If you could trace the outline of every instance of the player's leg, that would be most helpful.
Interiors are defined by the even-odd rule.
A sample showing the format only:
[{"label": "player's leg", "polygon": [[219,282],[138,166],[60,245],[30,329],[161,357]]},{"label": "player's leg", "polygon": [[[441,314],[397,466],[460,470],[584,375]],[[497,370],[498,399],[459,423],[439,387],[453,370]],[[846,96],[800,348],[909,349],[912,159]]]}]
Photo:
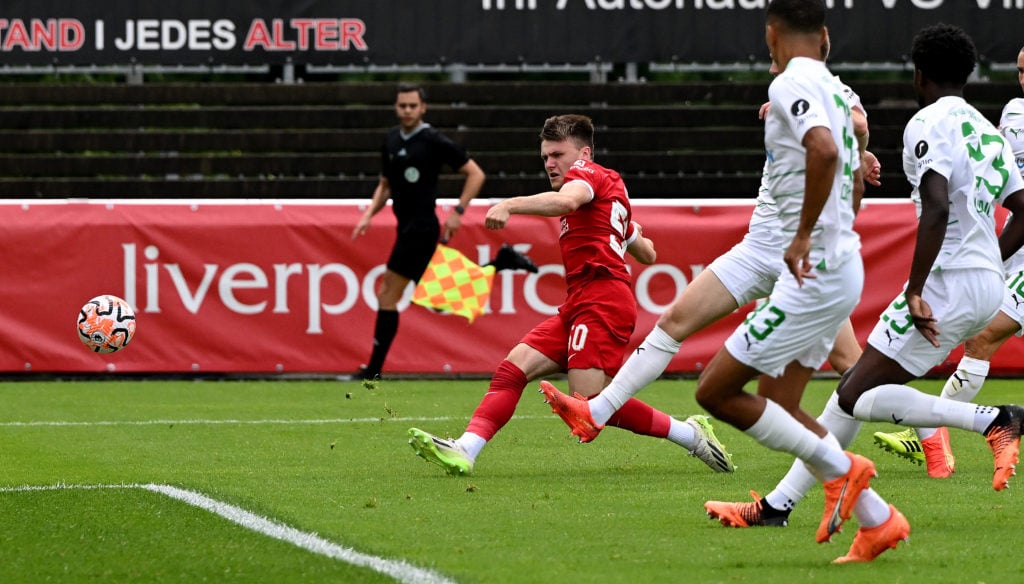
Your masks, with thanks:
[{"label": "player's leg", "polygon": [[[542,390],[556,413],[562,411],[560,407],[573,406],[582,412],[587,409],[587,398],[597,399],[609,381],[618,371],[635,322],[635,312],[624,307],[624,297],[632,298],[629,287],[623,283],[606,281],[593,283],[586,303],[573,311],[573,321],[568,337],[568,380],[570,397],[562,393],[546,382],[542,382]],[[730,472],[734,469],[730,457],[714,434],[709,422],[702,418],[678,420],[635,398],[630,398],[606,421],[608,425],[621,428],[637,434],[667,439],[685,448],[715,470],[721,472]],[[584,441],[592,440],[600,429],[596,424],[589,424],[589,432],[580,438]]]},{"label": "player's leg", "polygon": [[980,391],[988,374],[990,360],[1002,345],[1012,337],[1021,333],[1024,320],[1024,311],[1020,311],[1014,316],[1007,312],[1006,300],[1004,305],[985,329],[965,342],[963,357],[958,365],[957,370],[947,381],[942,392],[942,396],[961,401],[972,401]]},{"label": "player's leg", "polygon": [[393,340],[396,336],[399,324],[398,304],[410,282],[418,282],[428,266],[436,248],[440,228],[436,217],[424,220],[414,221],[400,228],[385,271],[380,280],[377,295],[378,308],[370,359],[358,375],[364,379],[372,379],[380,376]]},{"label": "player's leg", "polygon": [[[828,540],[851,514],[855,505],[874,474],[873,464],[865,458],[844,452],[835,441],[822,438],[824,430],[812,431],[802,424],[782,406],[761,396],[743,397],[741,377],[730,378],[730,372],[741,372],[741,365],[771,376],[780,376],[796,358],[800,367],[813,371],[825,361],[837,334],[858,300],[864,270],[858,259],[846,262],[832,271],[822,271],[817,278],[798,285],[788,273],[781,277],[771,298],[749,317],[727,340],[725,346],[703,373],[698,383],[697,401],[717,417],[725,419],[765,446],[792,454],[807,464],[824,484],[826,495],[826,507],[816,536],[819,542]],[[750,414],[757,399],[764,404],[761,412],[751,421]],[[790,405],[797,403],[804,387],[798,387],[788,401]],[[810,373],[806,372],[801,377],[804,381]]]},{"label": "player's leg", "polygon": [[806,427],[822,437],[826,433],[816,420],[800,407],[804,389],[814,373],[814,369],[802,366],[799,362],[794,361],[787,365],[782,375],[776,377],[761,375],[758,380],[758,394],[765,398],[776,402]]},{"label": "player's leg", "polygon": [[744,236],[743,240],[711,263],[690,282],[669,308],[659,318],[657,325],[675,341],[680,342],[754,300],[766,297],[770,294],[784,266],[781,257],[777,235],[771,232],[755,229]]},{"label": "player's leg", "polygon": [[[810,465],[823,482],[826,490],[826,506],[816,536],[819,542],[828,541],[850,515],[875,472],[873,464],[863,457],[846,453],[834,443],[822,438],[807,428],[775,402],[743,391],[744,378],[756,371],[731,356],[728,343],[712,360],[698,382],[697,399],[711,414],[732,424],[763,445],[772,449],[787,452]],[[728,525],[744,525],[725,515],[715,514],[712,502],[704,508]]]},{"label": "player's leg", "polygon": [[[712,518],[720,519],[724,525],[738,527],[761,526],[788,526],[789,515],[818,481],[804,462],[796,459],[786,474],[766,496],[762,497],[752,490],[754,501],[741,502],[709,501],[705,504],[705,509]],[[841,449],[847,448],[859,431],[862,422],[841,411],[836,402],[838,396],[834,392],[823,412],[817,419],[817,423],[828,432],[822,438]],[[853,512],[864,523],[866,514],[886,510],[885,505],[872,505],[867,502],[871,498],[862,495]],[[870,525],[879,525],[887,520],[888,515],[884,515]]]},{"label": "player's leg", "polygon": [[399,322],[399,312],[397,306],[410,279],[388,269],[381,277],[377,294],[378,307],[373,338],[373,345],[370,358],[364,369],[358,374],[364,379],[372,379],[380,376],[388,353],[392,343],[397,333]]},{"label": "player's leg", "polygon": [[492,378],[487,391],[474,411],[470,421],[462,435],[456,440],[445,439],[416,428],[409,429],[410,444],[421,457],[440,466],[452,476],[472,473],[478,455],[492,438],[512,417],[525,387],[529,380],[558,372],[565,357],[565,325],[558,316],[553,316],[539,324],[516,345],[499,365]]},{"label": "player's leg", "polygon": [[[753,490],[754,502],[733,502],[709,501],[705,507],[711,517],[722,519],[724,524],[742,526],[787,526],[789,514],[818,481],[798,458],[774,489],[763,498]],[[757,392],[763,396],[777,401],[803,423],[807,415],[788,394],[787,388],[807,381],[794,378],[805,370],[799,367],[789,367],[780,379],[761,375]],[[814,431],[816,425],[826,431],[822,438],[832,441],[839,447],[845,449],[859,430],[860,422],[837,408],[827,408],[817,419],[814,425],[804,424]],[[862,349],[856,338],[851,321],[847,319],[840,329],[827,359],[833,370],[840,374],[845,373],[861,355]],[[834,402],[837,396],[833,393],[829,403]]]},{"label": "player's leg", "polygon": [[847,319],[841,328],[835,339],[833,347],[828,357],[828,361],[832,369],[841,376],[856,363],[863,351],[861,346],[856,337],[854,329],[851,321]]},{"label": "player's leg", "polygon": [[[776,486],[763,500],[765,516],[770,516],[774,510],[776,515],[788,514],[802,499],[817,481],[803,462],[797,459],[791,466],[790,470]],[[837,395],[833,392],[823,411],[815,420],[816,426],[822,428],[825,433],[820,435],[842,449],[846,449],[859,431],[861,422],[840,410],[836,404]],[[849,317],[840,328],[828,357],[828,361],[833,370],[842,375],[852,367],[860,357],[863,351],[857,339]],[[807,426],[813,430],[815,426]]]},{"label": "player's leg", "polygon": [[[852,371],[855,375],[863,364],[865,373],[844,378],[839,390],[840,404],[845,411],[864,421],[887,421],[921,427],[949,426],[984,434],[995,457],[994,490],[1003,490],[1017,463],[1021,428],[1024,418],[1024,408],[1012,405],[993,407],[959,402],[924,393],[905,385],[905,381],[891,381],[881,374],[885,370],[893,371],[885,365],[891,360],[869,344],[859,364]],[[923,374],[923,372],[913,374],[911,379]],[[869,366],[875,371],[868,373]]]},{"label": "player's leg", "polygon": [[695,278],[660,317],[656,325],[617,373],[612,381],[590,405],[592,416],[598,425],[606,424],[615,411],[664,372],[686,338],[715,322],[756,298],[761,298],[770,293],[781,270],[781,259],[777,249],[759,239],[764,234],[751,233],[729,251],[718,258]]},{"label": "player's leg", "polygon": [[[716,472],[732,472],[736,469],[732,462],[732,456],[714,433],[712,424],[707,416],[699,415],[690,416],[685,420],[679,420],[636,398],[631,398],[608,420],[607,425],[630,431],[636,434],[666,439],[686,449],[691,456],[695,456]],[[570,369],[568,373],[570,390],[575,396],[588,397],[585,392],[592,392],[595,385],[606,382],[608,378],[602,369]]]},{"label": "player's leg", "polygon": [[[709,501],[705,502],[705,509],[710,517],[718,519],[726,526],[744,527],[761,526],[787,526],[790,512],[800,499],[818,481],[798,458],[793,464],[793,468],[773,491],[766,497],[762,497],[755,491],[750,491],[755,500],[743,502]],[[765,398],[776,402],[803,424],[820,436],[825,435],[824,430],[816,423],[807,424],[808,415],[800,408],[801,392],[793,392],[792,387],[805,387],[813,371],[793,361],[780,377],[760,375],[758,385],[758,394]],[[794,489],[799,496],[783,494]],[[799,479],[799,483],[795,486],[791,484]],[[800,476],[791,478],[791,474]]]},{"label": "player's leg", "polygon": [[1002,282],[996,274],[982,270],[954,270],[929,275],[924,294],[941,326],[938,349],[916,330],[901,296],[887,309],[869,337],[869,345],[860,361],[843,379],[839,387],[839,404],[844,411],[864,421],[887,421],[921,427],[951,426],[985,435],[995,459],[993,489],[1002,490],[1013,473],[1018,456],[1021,426],[1024,421],[1024,409],[1017,406],[986,407],[926,394],[904,384],[911,379],[921,376],[947,356],[950,348],[981,331],[997,312],[1002,296]]},{"label": "player's leg", "polygon": [[[1003,305],[992,321],[979,333],[968,339],[964,345],[964,354],[955,371],[947,380],[941,392],[941,397],[963,402],[971,402],[979,393],[989,373],[989,361],[995,353],[1009,338],[1020,333],[1024,315],[1015,293],[1009,288],[1004,288]],[[897,432],[875,432],[874,441],[884,449],[914,462],[926,462],[929,476],[936,478],[947,478],[955,471],[955,460],[949,440],[948,430],[944,427],[936,428],[910,428]]]},{"label": "player's leg", "polygon": [[[710,517],[721,521],[723,525],[737,527],[766,526],[785,526],[788,522],[789,509],[778,503],[771,505],[755,491],[750,491],[755,500],[744,502],[707,501],[704,508]],[[799,407],[799,399],[794,399],[789,390],[793,383],[806,383],[810,376],[810,372],[795,361],[786,367],[786,372],[777,378],[761,374],[758,385],[758,394],[763,398],[774,401],[803,423],[799,416],[802,411]],[[806,471],[805,474],[810,482],[807,489],[817,482],[816,478]],[[804,463],[797,458],[794,465],[804,469]]]}]

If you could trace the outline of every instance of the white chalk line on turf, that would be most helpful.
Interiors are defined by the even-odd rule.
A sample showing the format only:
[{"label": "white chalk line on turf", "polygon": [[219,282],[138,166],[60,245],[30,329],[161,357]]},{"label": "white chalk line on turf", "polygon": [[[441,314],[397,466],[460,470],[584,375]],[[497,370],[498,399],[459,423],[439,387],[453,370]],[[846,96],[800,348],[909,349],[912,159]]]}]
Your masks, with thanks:
[{"label": "white chalk line on turf", "polygon": [[[0,427],[68,427],[117,426],[184,425],[310,425],[397,422],[442,422],[458,420],[465,421],[465,417],[379,417],[332,419],[272,419],[250,420],[232,419],[220,420],[208,419],[174,420],[148,420],[66,421],[16,421],[0,422]],[[530,416],[515,416],[515,420],[551,420],[552,416]]]},{"label": "white chalk line on turf", "polygon": [[149,484],[97,485],[71,485],[59,484],[50,486],[28,486],[0,488],[0,493],[76,489],[122,489],[135,488],[151,491],[208,511],[245,528],[269,537],[286,542],[308,551],[353,565],[368,568],[391,577],[402,583],[417,584],[454,584],[452,580],[432,571],[420,568],[402,560],[391,560],[362,553],[350,548],[333,543],[313,533],[305,532],[251,512],[236,506],[216,500],[196,492],[167,485]]}]

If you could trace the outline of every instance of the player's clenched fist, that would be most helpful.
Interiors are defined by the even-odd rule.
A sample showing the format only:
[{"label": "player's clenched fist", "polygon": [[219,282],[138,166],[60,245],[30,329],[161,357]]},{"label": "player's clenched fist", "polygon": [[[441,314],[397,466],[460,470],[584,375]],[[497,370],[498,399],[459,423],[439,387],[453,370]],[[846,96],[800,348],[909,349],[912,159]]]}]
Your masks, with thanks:
[{"label": "player's clenched fist", "polygon": [[500,229],[505,227],[510,217],[510,213],[504,201],[491,207],[487,212],[485,218],[485,227],[489,229]]}]

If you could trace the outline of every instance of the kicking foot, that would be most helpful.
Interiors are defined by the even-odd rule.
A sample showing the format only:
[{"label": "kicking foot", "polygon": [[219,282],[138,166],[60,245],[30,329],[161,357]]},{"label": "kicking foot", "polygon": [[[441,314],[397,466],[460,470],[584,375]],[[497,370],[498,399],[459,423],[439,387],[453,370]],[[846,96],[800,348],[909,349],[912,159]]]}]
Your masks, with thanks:
[{"label": "kicking foot", "polygon": [[586,398],[578,394],[571,397],[561,392],[550,383],[546,381],[540,381],[540,392],[544,394],[546,403],[551,406],[553,413],[557,414],[570,428],[571,434],[578,437],[580,443],[590,442],[595,439],[603,428],[594,421]]},{"label": "kicking foot", "polygon": [[463,448],[451,440],[441,438],[417,428],[410,428],[408,432],[408,442],[418,456],[441,467],[448,474],[452,476],[468,475],[472,473],[474,463]]},{"label": "kicking foot", "polygon": [[732,462],[732,456],[726,449],[725,445],[721,443],[714,433],[709,417],[705,415],[692,415],[683,422],[693,428],[696,438],[694,446],[689,452],[691,456],[697,457],[714,471],[719,472],[735,472],[735,466]]}]

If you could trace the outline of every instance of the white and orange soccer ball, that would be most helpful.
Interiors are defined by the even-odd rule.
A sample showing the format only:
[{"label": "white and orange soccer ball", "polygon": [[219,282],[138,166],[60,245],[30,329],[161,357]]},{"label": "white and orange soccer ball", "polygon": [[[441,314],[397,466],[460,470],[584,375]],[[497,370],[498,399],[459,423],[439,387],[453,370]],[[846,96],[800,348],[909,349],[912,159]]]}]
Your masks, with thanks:
[{"label": "white and orange soccer ball", "polygon": [[86,347],[97,353],[113,353],[126,347],[133,338],[136,328],[136,319],[134,311],[126,301],[110,294],[98,296],[88,301],[81,309],[77,323],[79,338]]}]

